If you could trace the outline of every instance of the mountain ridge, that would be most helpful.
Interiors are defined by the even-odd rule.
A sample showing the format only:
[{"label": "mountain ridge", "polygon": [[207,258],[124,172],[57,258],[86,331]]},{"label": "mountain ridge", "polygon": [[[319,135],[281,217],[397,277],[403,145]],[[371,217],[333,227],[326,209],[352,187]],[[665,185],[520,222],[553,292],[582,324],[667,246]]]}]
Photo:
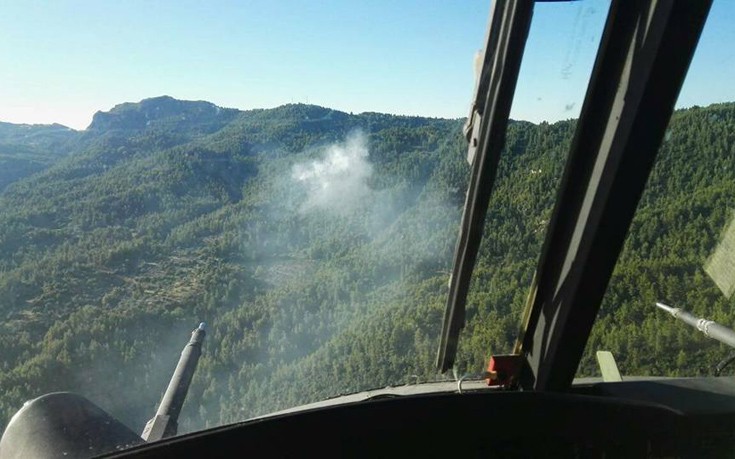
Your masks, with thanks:
[{"label": "mountain ridge", "polygon": [[[321,142],[333,142],[351,130],[379,131],[391,125],[407,127],[454,124],[456,120],[402,116],[369,112],[355,115],[315,105],[303,104],[286,104],[275,108],[244,110],[218,107],[211,102],[181,100],[168,96],[159,96],[135,102],[125,102],[115,105],[110,111],[97,111],[88,129],[75,131],[56,124],[33,126],[4,123],[0,126],[0,145],[11,140],[14,153],[3,156],[4,172],[0,172],[0,190],[28,176],[42,172],[74,150],[72,161],[91,161],[90,152],[104,152],[97,167],[105,167],[136,151],[142,152],[152,145],[155,149],[170,148],[192,142],[207,143],[211,147],[218,145],[218,138],[222,139],[220,151],[230,149],[235,138],[242,153],[268,150],[280,156],[286,151],[302,151],[316,137],[323,136]],[[34,160],[31,165],[28,159],[17,155],[29,147],[37,148],[44,158],[41,162]]]},{"label": "mountain ridge", "polygon": [[136,102],[130,101],[118,103],[108,110],[99,110],[94,113],[92,121],[87,128],[79,130],[70,128],[58,123],[42,124],[15,123],[0,121],[0,140],[2,136],[2,129],[4,125],[20,128],[40,128],[51,127],[68,129],[77,132],[92,131],[102,131],[106,129],[142,129],[147,121],[158,121],[162,119],[186,115],[206,115],[256,113],[268,112],[281,113],[293,112],[303,115],[304,119],[315,121],[334,116],[340,118],[345,116],[362,115],[388,116],[392,117],[437,120],[451,120],[460,118],[427,117],[416,115],[402,115],[370,111],[361,112],[355,114],[314,104],[296,103],[289,103],[270,108],[256,108],[244,109],[219,106],[210,101],[181,99],[166,95],[161,95],[142,99]]}]

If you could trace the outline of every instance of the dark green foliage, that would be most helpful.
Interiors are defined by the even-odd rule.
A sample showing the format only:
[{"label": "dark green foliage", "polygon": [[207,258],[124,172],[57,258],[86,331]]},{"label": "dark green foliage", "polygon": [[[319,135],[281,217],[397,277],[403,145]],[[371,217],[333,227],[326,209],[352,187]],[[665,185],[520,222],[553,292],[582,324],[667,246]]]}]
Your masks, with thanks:
[{"label": "dark green foliage", "polygon": [[79,137],[79,133],[60,125],[17,125],[0,122],[0,193],[12,183],[45,169],[66,155],[73,147],[74,141]]},{"label": "dark green foliage", "polygon": [[[372,114],[354,115],[301,104],[244,112],[163,97],[119,106],[108,113],[98,113],[88,131],[67,140],[69,154],[31,170],[0,193],[0,365],[0,418],[4,424],[26,399],[57,390],[72,390],[87,396],[137,430],[152,414],[191,329],[202,319],[210,325],[202,359],[181,419],[182,431],[212,426],[351,391],[437,378],[433,365],[447,290],[447,282],[468,175],[461,121]],[[652,308],[654,300],[667,300],[731,325],[733,300],[724,299],[702,269],[735,205],[734,154],[735,104],[677,112],[612,282],[582,366],[584,374],[594,374],[593,350],[611,349],[626,373],[697,374],[690,361],[715,363],[726,351]],[[459,372],[479,373],[489,355],[511,349],[575,125],[574,121],[551,124],[512,123],[476,271],[458,363]],[[368,192],[344,209],[305,208],[306,189],[292,179],[293,166],[320,158],[328,146],[360,129],[370,145]],[[29,162],[47,146],[14,141],[13,156]]]}]

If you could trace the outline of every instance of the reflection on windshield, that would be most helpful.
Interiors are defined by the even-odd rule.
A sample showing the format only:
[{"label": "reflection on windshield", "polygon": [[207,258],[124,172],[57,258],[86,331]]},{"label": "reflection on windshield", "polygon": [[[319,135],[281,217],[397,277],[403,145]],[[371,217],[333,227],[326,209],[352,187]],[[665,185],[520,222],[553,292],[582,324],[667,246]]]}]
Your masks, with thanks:
[{"label": "reflection on windshield", "polygon": [[735,218],[731,218],[715,251],[706,264],[705,271],[712,279],[726,298],[731,298],[735,290]]},{"label": "reflection on windshield", "polygon": [[534,8],[534,15],[527,42],[516,92],[514,96],[511,118],[538,123],[578,118],[593,64],[598,49],[603,28],[610,6],[610,0],[594,0],[578,2],[553,3],[537,2]]}]

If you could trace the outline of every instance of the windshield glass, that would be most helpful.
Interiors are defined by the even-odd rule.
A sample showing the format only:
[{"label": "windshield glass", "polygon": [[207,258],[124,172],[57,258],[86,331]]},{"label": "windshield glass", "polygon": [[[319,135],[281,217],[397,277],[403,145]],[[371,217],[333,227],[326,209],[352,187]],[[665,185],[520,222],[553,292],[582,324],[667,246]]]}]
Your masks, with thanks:
[{"label": "windshield glass", "polygon": [[139,434],[155,412],[193,327],[207,322],[200,359],[179,418],[178,434],[229,423],[359,390],[435,380],[434,359],[451,261],[468,173],[461,129],[473,89],[473,56],[482,45],[490,3],[478,0],[462,6],[342,2],[290,4],[270,2],[210,6],[181,2],[109,4],[9,5],[0,17],[2,61],[15,63],[0,70],[0,267],[0,363],[0,431],[26,400],[60,390],[83,395]]},{"label": "windshield glass", "polygon": [[596,376],[600,374],[596,357],[596,351],[611,351],[622,375],[699,376],[714,374],[716,365],[731,354],[732,349],[715,341],[656,307],[657,302],[687,311],[699,317],[715,321],[727,327],[735,327],[732,312],[735,308],[733,289],[735,285],[735,131],[735,51],[723,44],[735,39],[731,21],[735,19],[735,10],[729,1],[715,1],[702,34],[659,153],[608,288],[578,371],[578,376]]},{"label": "windshield glass", "polygon": [[[510,354],[518,334],[521,316],[552,212],[578,117],[585,94],[610,5],[609,1],[564,3],[538,3],[535,8],[511,110],[511,120],[507,128],[505,149],[501,155],[497,177],[488,208],[483,237],[467,300],[466,319],[467,323],[460,340],[456,362],[456,375],[480,375],[486,366],[490,355]],[[559,45],[550,47],[549,42]]]}]

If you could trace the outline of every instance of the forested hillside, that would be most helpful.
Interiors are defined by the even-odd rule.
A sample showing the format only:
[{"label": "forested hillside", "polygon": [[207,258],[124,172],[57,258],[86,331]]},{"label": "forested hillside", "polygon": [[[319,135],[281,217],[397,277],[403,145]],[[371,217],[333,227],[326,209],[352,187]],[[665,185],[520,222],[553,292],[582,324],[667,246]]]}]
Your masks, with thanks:
[{"label": "forested hillside", "polygon": [[[21,127],[0,124],[0,349],[0,429],[25,400],[51,391],[70,390],[83,394],[136,430],[152,415],[190,332],[201,320],[209,323],[204,352],[181,418],[181,432],[204,428],[355,390],[437,379],[434,363],[456,235],[469,173],[460,121],[366,113],[354,115],[300,103],[267,110],[242,111],[164,97],[120,105],[95,117],[88,130],[43,137],[17,135]],[[584,374],[595,374],[593,350],[611,349],[626,374],[697,374],[702,363],[713,364],[728,351],[654,310],[653,301],[665,300],[735,326],[734,301],[722,295],[703,269],[735,207],[735,103],[677,111],[609,290],[581,369]],[[458,373],[479,373],[489,353],[507,352],[512,345],[575,125],[574,120],[547,124],[512,122],[468,306],[468,323],[461,340]]]},{"label": "forested hillside", "polygon": [[11,183],[40,171],[50,166],[70,152],[79,133],[60,125],[17,125],[0,122],[0,192]]}]

